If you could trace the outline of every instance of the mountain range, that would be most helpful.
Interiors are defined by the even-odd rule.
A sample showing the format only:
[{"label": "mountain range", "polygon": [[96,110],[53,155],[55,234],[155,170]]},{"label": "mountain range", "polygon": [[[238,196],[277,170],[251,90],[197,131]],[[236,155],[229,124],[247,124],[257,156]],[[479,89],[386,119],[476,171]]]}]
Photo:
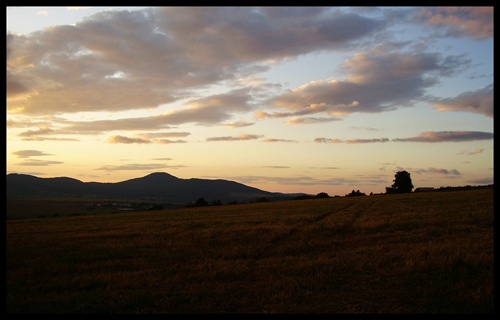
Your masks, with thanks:
[{"label": "mountain range", "polygon": [[223,203],[234,202],[245,202],[263,198],[274,200],[292,197],[298,194],[286,194],[266,191],[239,183],[234,181],[219,179],[214,180],[193,178],[189,179],[182,179],[164,172],[156,172],[142,177],[114,183],[84,182],[70,177],[42,178],[30,175],[13,173],[7,175],[6,188],[7,199],[32,198],[99,198],[159,201],[180,204],[185,204],[203,198],[208,201],[218,200]]}]

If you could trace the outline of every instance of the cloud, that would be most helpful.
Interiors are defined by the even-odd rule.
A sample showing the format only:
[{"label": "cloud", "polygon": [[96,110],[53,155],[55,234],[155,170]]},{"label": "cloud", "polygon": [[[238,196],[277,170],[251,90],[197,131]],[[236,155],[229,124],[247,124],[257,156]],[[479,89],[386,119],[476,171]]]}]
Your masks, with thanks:
[{"label": "cloud", "polygon": [[185,108],[168,112],[160,116],[162,120],[170,124],[178,124],[192,122],[204,125],[209,125],[218,123],[232,117],[231,112],[246,112],[252,109],[249,104],[250,97],[247,89],[238,89],[224,94],[214,95],[191,101],[185,105]]},{"label": "cloud", "polygon": [[323,123],[340,120],[338,118],[332,117],[292,117],[286,121],[286,124],[306,124]]},{"label": "cloud", "polygon": [[[297,111],[291,112],[275,112],[271,114],[270,113],[262,112],[256,112],[256,117],[259,118],[279,118],[293,116],[297,116],[304,115],[313,114],[326,111],[328,106],[326,103],[320,103],[316,104],[312,104],[305,107]],[[357,105],[358,103],[357,101],[353,101],[351,105]]]},{"label": "cloud", "polygon": [[288,166],[262,166],[262,168],[266,168],[279,169],[287,169],[291,167]]},{"label": "cloud", "polygon": [[59,164],[63,164],[63,162],[57,161],[48,161],[32,159],[28,159],[28,160],[22,162],[16,163],[16,165],[23,166],[47,166]]},{"label": "cloud", "polygon": [[19,150],[21,151],[16,151],[11,153],[13,154],[20,158],[27,158],[35,156],[43,156],[50,155],[52,154],[48,154],[41,151],[35,150]]},{"label": "cloud", "polygon": [[315,138],[314,142],[321,143],[340,143],[353,144],[374,143],[381,143],[391,141],[387,138],[382,138],[362,139],[351,139],[347,140],[337,139],[319,138]]},{"label": "cloud", "polygon": [[67,128],[69,131],[83,132],[85,131],[94,132],[127,129],[130,130],[146,130],[171,128],[171,125],[176,125],[186,123],[195,123],[205,125],[217,124],[232,117],[231,112],[243,112],[249,110],[249,106],[247,102],[250,96],[244,91],[238,90],[224,94],[216,95],[190,101],[181,109],[176,109],[160,114],[148,117],[144,117],[112,120],[106,120],[83,122],[76,122]]},{"label": "cloud", "polygon": [[376,128],[370,127],[365,127],[355,126],[351,126],[352,129],[357,130],[375,131],[377,131],[381,130]]},{"label": "cloud", "polygon": [[[52,125],[58,124],[57,128],[50,128],[46,127],[35,130],[29,130],[18,135],[24,137],[29,137],[41,135],[62,135],[85,134],[98,134],[110,131],[121,130],[133,131],[146,130],[157,130],[170,129],[174,125],[189,123],[210,126],[231,118],[233,112],[246,112],[251,108],[248,102],[250,97],[246,89],[238,89],[222,94],[209,96],[204,98],[191,100],[185,103],[183,108],[174,109],[167,112],[146,117],[128,118],[109,120],[83,121],[70,121],[57,118],[53,119]],[[154,133],[158,138],[161,134],[165,137],[178,137],[190,135],[190,133],[184,132],[164,132],[162,133]],[[8,121],[10,126],[21,125],[19,122]],[[148,133],[148,138],[152,137],[153,133]],[[238,125],[243,125],[242,121]]]},{"label": "cloud", "polygon": [[27,141],[80,141],[79,139],[71,138],[62,138],[46,137],[42,137],[38,136],[40,137],[35,137],[23,138],[20,140]]},{"label": "cloud", "polygon": [[493,77],[493,75],[491,74],[479,74],[475,73],[473,74],[468,78],[473,80],[476,79],[487,78],[489,79]]},{"label": "cloud", "polygon": [[178,140],[162,139],[156,139],[158,140],[153,140],[154,143],[164,144],[181,143],[187,143],[187,141],[183,140]]},{"label": "cloud", "polygon": [[131,144],[135,143],[140,144],[146,144],[151,142],[148,140],[143,139],[139,138],[131,138],[119,135],[115,135],[117,136],[112,136],[108,137],[108,142],[115,144],[121,143],[126,144]]},{"label": "cloud", "polygon": [[485,150],[482,148],[477,148],[471,151],[464,151],[457,154],[463,155],[461,154],[472,155],[478,154],[483,152]]},{"label": "cloud", "polygon": [[191,135],[191,133],[187,132],[151,132],[149,133],[144,133],[138,134],[139,138],[143,139],[150,142],[151,143],[163,144],[182,143],[187,143],[187,141],[178,139],[177,140],[165,139],[165,137],[185,137]]},{"label": "cloud", "polygon": [[401,138],[393,139],[393,141],[406,142],[458,142],[467,141],[484,140],[488,140],[493,139],[493,133],[486,132],[470,131],[440,131],[436,132],[422,132],[419,136],[407,138]]},{"label": "cloud", "polygon": [[149,139],[155,139],[167,137],[185,137],[191,135],[191,133],[187,132],[152,132],[150,133],[142,133],[138,135],[141,136],[141,137]]},{"label": "cloud", "polygon": [[403,138],[397,138],[393,139],[385,138],[359,139],[352,139],[344,140],[336,138],[327,138],[321,137],[313,139],[315,143],[345,143],[349,144],[368,143],[374,143],[394,141],[399,142],[460,142],[465,141],[486,140],[493,139],[493,133],[473,131],[440,131],[436,132],[424,132],[415,137]]},{"label": "cloud", "polygon": [[[47,127],[44,127],[37,130],[29,130],[19,133],[18,136],[24,141],[79,141],[78,139],[72,138],[47,137],[47,135],[51,135],[58,134],[58,131]],[[18,122],[18,124],[22,127],[30,124],[22,124]],[[14,122],[10,122],[11,125]],[[12,126],[16,128],[16,125]]]},{"label": "cloud", "polygon": [[254,140],[263,137],[263,135],[247,134],[241,134],[238,136],[231,136],[213,137],[207,138],[206,141],[231,141],[250,140]]},{"label": "cloud", "polygon": [[397,108],[412,106],[415,102],[425,100],[425,90],[437,83],[437,76],[450,76],[459,70],[463,70],[470,65],[470,61],[461,56],[448,56],[444,57],[440,54],[415,52],[415,53],[392,52],[379,49],[375,49],[358,53],[343,63],[342,68],[347,73],[346,80],[323,80],[313,81],[291,90],[268,100],[267,103],[270,107],[287,110],[283,112],[274,112],[256,111],[256,118],[270,118],[293,117],[321,113],[326,113],[330,118],[293,118],[289,120],[289,124],[322,122],[336,120],[331,117],[341,117],[356,112],[375,113],[393,110]]},{"label": "cloud", "polygon": [[268,138],[267,138],[262,140],[264,142],[271,142],[269,143],[276,142],[288,142],[286,143],[291,142],[296,143],[299,141],[295,140],[282,139]]},{"label": "cloud", "polygon": [[321,137],[320,138],[316,138],[315,137],[314,142],[319,143],[343,143],[344,141],[340,139],[333,139]]},{"label": "cloud", "polygon": [[432,102],[431,102],[436,109],[440,111],[461,111],[482,114],[493,118],[494,106],[493,100],[494,96],[493,89],[493,84],[492,84],[478,90],[465,92],[453,98],[442,99]]},{"label": "cloud", "polygon": [[458,170],[454,169],[449,170],[441,168],[436,168],[430,167],[427,169],[413,169],[412,171],[418,174],[425,173],[434,173],[446,175],[461,175],[461,174]]},{"label": "cloud", "polygon": [[107,141],[110,143],[117,144],[121,143],[122,144],[143,144],[156,143],[160,144],[181,143],[186,143],[186,141],[182,140],[157,139],[141,138],[132,138],[119,135],[114,135],[116,136],[110,136]]},{"label": "cloud", "polygon": [[[92,111],[116,111],[136,109],[150,109],[184,98],[189,91],[225,81],[239,79],[241,72],[280,60],[326,49],[341,48],[382,30],[385,26],[385,21],[366,17],[357,14],[324,8],[183,7],[162,7],[130,11],[124,10],[102,11],[82,20],[74,25],[55,26],[27,35],[8,35],[7,48],[7,111],[13,113],[36,114],[69,113]],[[194,117],[195,109],[170,115],[179,122],[184,117]],[[227,119],[224,112],[207,121]],[[207,122],[205,118],[201,116],[196,121]],[[112,77],[118,74],[122,77]]]},{"label": "cloud", "polygon": [[[270,118],[279,118],[292,117],[286,121],[286,124],[302,124],[321,123],[335,121],[341,119],[334,117],[300,117],[304,115],[319,113],[327,111],[327,104],[323,103],[318,104],[310,105],[300,110],[293,112],[276,112],[270,113],[262,111],[255,111],[255,118],[259,119]],[[355,101],[351,104],[356,105],[358,101]]]},{"label": "cloud", "polygon": [[229,178],[232,180],[247,184],[260,183],[264,182],[275,183],[286,185],[322,186],[334,186],[347,185],[351,186],[358,185],[378,185],[383,183],[387,183],[386,177],[374,175],[372,176],[364,176],[362,177],[349,179],[340,177],[332,178],[319,178],[307,176],[280,177],[260,176],[239,176]]},{"label": "cloud", "polygon": [[29,135],[50,134],[54,135],[93,134],[98,134],[110,131],[121,130],[135,131],[136,130],[154,130],[169,129],[172,127],[165,123],[162,115],[154,115],[149,117],[127,118],[112,120],[79,121],[63,121],[58,124],[58,120],[54,120],[52,123],[60,125],[55,129],[46,128],[35,131],[30,130],[19,135],[25,136]]},{"label": "cloud", "polygon": [[444,29],[447,36],[464,36],[481,39],[489,38],[493,36],[493,23],[494,7],[473,7],[468,6],[464,7],[441,7],[421,8],[417,18],[432,27]]},{"label": "cloud", "polygon": [[49,129],[53,122],[59,123],[63,123],[67,120],[53,116],[41,117],[35,119],[30,116],[25,117],[21,116],[19,117],[14,117],[15,119],[8,117],[7,120],[7,128],[25,128],[34,127],[38,126],[40,129]]},{"label": "cloud", "polygon": [[372,143],[387,142],[390,140],[387,138],[376,138],[372,139],[354,139],[346,140],[345,143],[349,144],[353,144]]},{"label": "cloud", "polygon": [[183,165],[173,166],[167,166],[159,164],[128,164],[124,165],[109,165],[100,167],[95,170],[116,171],[120,171],[139,170],[153,170],[167,168],[175,168],[184,167]]},{"label": "cloud", "polygon": [[256,124],[252,122],[238,121],[237,122],[231,123],[222,124],[225,126],[232,129],[242,127],[250,126]]},{"label": "cloud", "polygon": [[[309,53],[333,49],[343,49],[363,39],[369,40],[397,19],[389,10],[378,10],[385,14],[384,19],[358,15],[354,10],[334,10],[330,8],[242,7],[160,7],[134,11],[118,10],[97,13],[73,25],[58,26],[27,35],[7,34],[7,113],[29,115],[141,109],[151,109],[186,98],[195,90],[227,81],[238,82],[242,79],[252,79],[252,73],[261,72],[273,63]],[[342,80],[323,80],[311,82],[270,99],[266,103],[266,107],[282,109],[278,112],[258,111],[256,118],[287,118],[286,124],[309,124],[330,122],[354,112],[381,112],[411,105],[424,97],[425,90],[436,83],[437,75],[448,76],[455,70],[466,68],[470,63],[462,56],[444,56],[434,53],[385,51],[378,49],[363,51],[353,56],[342,65],[347,77]],[[149,117],[124,119],[74,122],[63,128],[53,129],[52,134],[93,134],[115,130],[158,130],[185,123],[193,123],[207,126],[224,123],[236,114],[251,111],[256,96],[245,90],[189,101],[180,108]],[[479,102],[463,108],[458,100],[435,101],[437,108],[449,110],[459,109],[474,112],[487,113],[489,106]],[[450,16],[466,15],[471,22],[482,11],[457,9],[455,13],[443,9],[423,8],[420,18],[428,22],[432,16],[447,11]],[[248,126],[253,123],[240,121],[224,124],[231,128]],[[312,116],[321,113],[325,116]]]},{"label": "cloud", "polygon": [[181,46],[188,48],[195,45],[196,50],[186,50],[194,60],[207,64],[228,65],[235,63],[281,59],[291,56],[296,56],[310,52],[344,45],[367,36],[381,30],[385,23],[381,20],[363,17],[357,14],[330,10],[329,8],[264,7],[260,8],[250,7],[224,7],[200,8],[193,7],[189,8],[161,8],[157,17],[162,31],[169,31],[173,38],[178,39]]},{"label": "cloud", "polygon": [[42,129],[34,130],[29,130],[18,134],[18,136],[23,137],[28,137],[42,135],[51,134],[55,131],[49,128],[40,128]]},{"label": "cloud", "polygon": [[231,112],[244,112],[250,110],[248,102],[250,98],[246,90],[242,89],[222,94],[209,96],[199,99],[194,99],[186,103],[183,108],[171,110],[167,112],[148,117],[144,117],[112,120],[106,120],[83,122],[76,122],[67,128],[69,131],[84,132],[95,132],[127,129],[128,130],[143,130],[164,129],[169,128],[173,125],[188,123],[194,123],[202,125],[210,125],[219,123],[232,117]]},{"label": "cloud", "polygon": [[488,178],[478,179],[470,180],[467,182],[473,185],[487,185],[494,184],[494,179],[490,177],[486,177]]}]

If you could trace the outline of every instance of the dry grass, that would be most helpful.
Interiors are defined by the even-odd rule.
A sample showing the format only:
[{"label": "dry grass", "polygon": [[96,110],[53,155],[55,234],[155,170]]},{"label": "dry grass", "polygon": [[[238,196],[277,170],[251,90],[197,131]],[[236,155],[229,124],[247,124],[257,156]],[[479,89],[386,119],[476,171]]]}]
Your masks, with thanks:
[{"label": "dry grass", "polygon": [[144,212],[7,221],[7,313],[493,313],[493,189],[411,194],[303,200]]}]

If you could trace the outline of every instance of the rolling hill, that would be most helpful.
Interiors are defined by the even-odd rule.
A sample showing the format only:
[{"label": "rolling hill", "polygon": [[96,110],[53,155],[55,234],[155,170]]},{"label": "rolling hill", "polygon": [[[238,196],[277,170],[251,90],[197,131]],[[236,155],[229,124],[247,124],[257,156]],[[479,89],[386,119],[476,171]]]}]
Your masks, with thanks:
[{"label": "rolling hill", "polygon": [[214,180],[193,178],[189,179],[182,179],[164,172],[157,172],[141,177],[114,183],[86,182],[67,177],[45,178],[22,174],[8,174],[6,179],[7,199],[32,198],[78,198],[82,197],[93,198],[116,198],[152,200],[183,204],[203,198],[208,201],[217,200],[225,203],[235,201],[249,201],[264,197],[270,199],[276,199],[294,196],[285,194],[265,191],[233,181],[218,179]]}]

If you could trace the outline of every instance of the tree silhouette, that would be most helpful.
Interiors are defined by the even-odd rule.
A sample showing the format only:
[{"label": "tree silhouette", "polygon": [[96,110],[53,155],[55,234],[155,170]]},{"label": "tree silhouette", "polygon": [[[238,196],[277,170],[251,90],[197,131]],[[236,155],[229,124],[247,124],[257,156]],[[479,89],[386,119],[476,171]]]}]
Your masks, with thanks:
[{"label": "tree silhouette", "polygon": [[346,194],[346,197],[361,196],[366,196],[366,194],[362,192],[361,192],[358,190],[354,191],[356,190],[352,190],[350,194]]},{"label": "tree silhouette", "polygon": [[394,184],[390,187],[386,187],[386,193],[410,193],[414,187],[412,183],[411,177],[409,172],[405,171],[398,171],[395,175]]},{"label": "tree silhouette", "polygon": [[314,197],[317,198],[329,198],[329,195],[325,192],[321,192],[319,193]]}]

